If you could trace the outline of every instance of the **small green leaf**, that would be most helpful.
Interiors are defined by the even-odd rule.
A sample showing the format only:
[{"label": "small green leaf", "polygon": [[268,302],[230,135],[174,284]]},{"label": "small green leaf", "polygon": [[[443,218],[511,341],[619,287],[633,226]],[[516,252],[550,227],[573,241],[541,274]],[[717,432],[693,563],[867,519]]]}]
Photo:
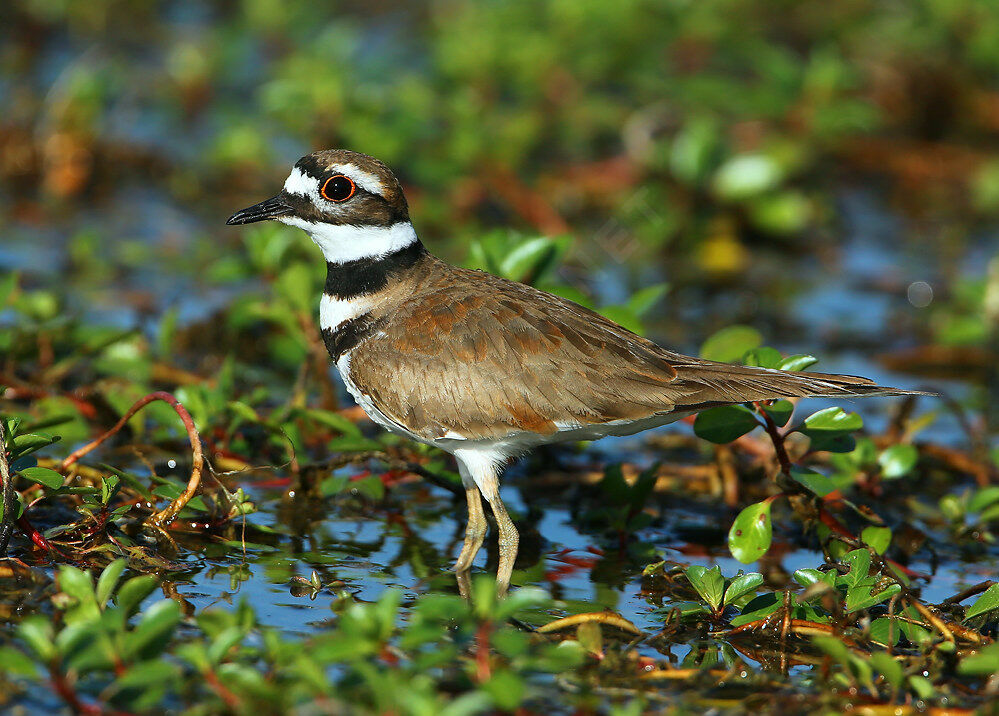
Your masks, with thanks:
[{"label": "small green leaf", "polygon": [[999,502],[999,486],[990,486],[978,490],[972,495],[968,502],[968,512],[981,512],[994,503]]},{"label": "small green leaf", "polygon": [[993,583],[967,610],[964,621],[999,608],[999,583]]},{"label": "small green leaf", "polygon": [[879,554],[884,554],[891,542],[892,532],[890,528],[886,527],[869,526],[864,528],[861,534],[861,538],[863,542],[871,547]]},{"label": "small green leaf", "polygon": [[901,592],[901,585],[893,583],[882,590],[876,592],[876,586],[868,582],[864,582],[848,589],[845,601],[845,608],[848,613],[870,608]]},{"label": "small green leaf", "polygon": [[36,615],[24,619],[18,627],[17,631],[18,635],[33,651],[40,661],[47,663],[51,662],[56,653],[53,628],[52,624],[47,617]]},{"label": "small green leaf", "polygon": [[811,439],[811,449],[815,451],[848,452],[854,450],[856,445],[854,438],[848,433],[862,428],[863,422],[859,415],[855,413],[848,413],[837,407],[831,407],[817,412],[808,417],[798,429]]},{"label": "small green leaf", "polygon": [[871,663],[874,668],[885,677],[886,681],[891,685],[893,689],[899,689],[903,685],[904,673],[903,667],[898,658],[885,652],[876,652],[870,656]]},{"label": "small green leaf", "polygon": [[146,658],[158,655],[166,645],[171,634],[181,619],[180,604],[168,598],[155,603],[145,611],[135,629],[126,636],[123,645],[123,657],[129,659],[139,656]]},{"label": "small green leaf", "polygon": [[159,580],[153,575],[143,575],[127,580],[118,591],[115,600],[118,607],[122,612],[125,619],[132,615],[138,608],[141,602],[153,592],[159,584]]},{"label": "small green leaf", "polygon": [[893,646],[897,644],[902,634],[900,626],[894,618],[882,617],[873,620],[871,624],[870,631],[871,639],[880,644],[888,646]]},{"label": "small green leaf", "polygon": [[784,592],[768,592],[759,595],[746,604],[743,608],[741,614],[730,621],[733,627],[738,626],[763,619],[777,611],[782,606]]},{"label": "small green leaf", "polygon": [[751,349],[744,354],[741,360],[747,366],[771,369],[776,369],[783,359],[779,351],[773,348],[766,346],[761,346],[756,348]]},{"label": "small green leaf", "polygon": [[102,572],[98,580],[95,594],[99,606],[103,609],[120,578],[127,564],[127,560],[119,558],[110,563]]},{"label": "small green leaf", "polygon": [[50,489],[56,490],[63,486],[64,476],[53,470],[41,467],[30,467],[19,471],[20,476],[28,480],[40,484]]},{"label": "small green leaf", "polygon": [[984,648],[979,651],[964,658],[958,663],[957,672],[963,675],[976,676],[989,676],[993,674],[999,673],[999,644],[994,643]]},{"label": "small green leaf", "polygon": [[720,330],[708,338],[702,345],[700,349],[700,356],[705,359],[721,362],[733,362],[738,361],[750,350],[762,344],[762,335],[752,327],[740,325],[734,325]]},{"label": "small green leaf", "polygon": [[785,357],[776,368],[787,371],[800,371],[813,365],[818,362],[818,359],[811,355],[800,354]]},{"label": "small green leaf", "polygon": [[932,699],[936,696],[936,691],[931,681],[927,678],[920,675],[912,675],[908,677],[909,685],[921,699]]},{"label": "small green leaf", "polygon": [[764,581],[762,574],[754,572],[737,576],[731,582],[725,592],[723,604],[727,606],[741,597],[755,591]]},{"label": "small green leaf", "polygon": [[837,487],[835,483],[826,476],[812,469],[798,466],[792,466],[791,471],[791,477],[796,481],[803,485],[820,497],[824,497],[832,493]]},{"label": "small green leaf", "polygon": [[870,553],[865,549],[855,549],[844,555],[840,561],[845,565],[851,568],[849,572],[844,576],[845,582],[851,586],[855,586],[868,579],[870,567],[871,559]]},{"label": "small green leaf", "polygon": [[900,444],[889,447],[878,456],[878,463],[881,468],[881,476],[885,479],[897,479],[909,473],[915,466],[918,460],[918,451],[915,446],[907,444]]},{"label": "small green leaf", "polygon": [[704,439],[717,444],[722,444],[730,442],[747,433],[759,426],[754,412],[741,405],[714,407],[698,413],[694,425],[695,434]]},{"label": "small green leaf", "polygon": [[718,566],[709,569],[700,565],[692,565],[685,570],[685,574],[692,585],[701,597],[708,603],[712,610],[716,611],[722,603],[725,581]]},{"label": "small green leaf", "polygon": [[729,532],[728,543],[730,551],[735,558],[743,563],[750,563],[762,557],[769,549],[772,539],[771,508],[772,498],[748,506],[742,510],[736,518]]},{"label": "small green leaf", "polygon": [[863,421],[857,413],[848,413],[838,407],[830,407],[814,413],[805,419],[803,431],[808,432],[830,431],[839,432],[846,432],[858,430],[863,426]]},{"label": "small green leaf", "polygon": [[781,399],[775,402],[771,405],[764,405],[763,409],[779,428],[785,426],[790,419],[794,409],[793,405],[789,400]]},{"label": "small green leaf", "polygon": [[38,668],[31,658],[18,649],[8,646],[2,646],[0,649],[0,662],[4,671],[8,674],[20,676],[35,677],[38,675]]}]

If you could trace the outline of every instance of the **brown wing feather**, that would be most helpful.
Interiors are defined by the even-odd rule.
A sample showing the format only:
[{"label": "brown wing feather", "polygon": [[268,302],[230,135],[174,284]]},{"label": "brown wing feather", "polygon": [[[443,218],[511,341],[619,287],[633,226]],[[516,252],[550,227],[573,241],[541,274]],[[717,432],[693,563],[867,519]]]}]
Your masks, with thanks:
[{"label": "brown wing feather", "polygon": [[385,314],[379,334],[364,341],[351,355],[351,375],[365,377],[360,387],[386,415],[426,439],[435,439],[451,431],[467,436],[498,438],[520,431],[554,433],[564,424],[592,425],[614,421],[629,421],[712,405],[794,396],[884,393],[884,389],[863,378],[771,371],[698,360],[670,352],[593,312],[567,300],[481,272],[464,271],[442,264],[437,276],[425,276],[423,288],[406,303]]}]

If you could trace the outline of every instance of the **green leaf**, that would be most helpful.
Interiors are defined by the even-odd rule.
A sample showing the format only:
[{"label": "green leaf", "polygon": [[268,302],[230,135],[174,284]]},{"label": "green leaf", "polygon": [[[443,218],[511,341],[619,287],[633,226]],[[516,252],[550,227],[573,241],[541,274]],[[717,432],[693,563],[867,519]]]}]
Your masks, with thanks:
[{"label": "green leaf", "polygon": [[702,345],[700,349],[700,357],[709,360],[724,362],[735,362],[740,360],[748,351],[762,344],[762,335],[752,327],[740,325],[734,325],[723,329],[710,336]]},{"label": "green leaf", "polygon": [[799,584],[807,588],[816,583],[823,582],[833,587],[834,581],[835,573],[829,572],[823,572],[816,569],[808,568],[797,569],[791,577]]},{"label": "green leaf", "polygon": [[717,611],[722,602],[725,585],[725,581],[718,566],[709,569],[700,565],[692,565],[685,570],[685,574],[692,585],[698,593],[709,605],[713,611]]},{"label": "green leaf", "polygon": [[774,422],[778,427],[782,427],[786,425],[792,415],[794,408],[793,404],[789,400],[781,399],[775,402],[771,405],[764,405],[763,410]]},{"label": "green leaf", "polygon": [[119,558],[110,563],[102,572],[98,580],[95,595],[99,606],[103,608],[109,599],[123,572],[128,562],[124,559]]},{"label": "green leaf", "polygon": [[762,619],[774,613],[782,606],[784,592],[768,592],[759,595],[746,604],[743,608],[741,614],[730,621],[733,627],[742,625]]},{"label": "green leaf", "polygon": [[990,486],[978,490],[972,495],[968,502],[968,512],[981,512],[991,504],[999,502],[999,486]]},{"label": "green leaf", "polygon": [[904,674],[904,670],[902,665],[899,660],[900,657],[892,656],[885,652],[876,652],[870,656],[871,663],[874,668],[885,677],[886,681],[896,690],[901,688],[903,684]]},{"label": "green leaf", "polygon": [[907,444],[900,444],[889,447],[878,456],[878,463],[881,468],[881,476],[885,479],[897,479],[909,473],[915,466],[918,460],[918,451],[915,446]]},{"label": "green leaf", "polygon": [[845,565],[851,568],[849,572],[844,576],[846,583],[851,586],[855,586],[868,579],[870,567],[871,559],[870,553],[865,549],[855,549],[844,555],[840,561]]},{"label": "green leaf", "polygon": [[498,709],[505,711],[513,711],[522,703],[525,694],[526,686],[522,678],[511,670],[503,669],[493,673],[490,679],[480,686],[489,695]]},{"label": "green leaf", "polygon": [[958,663],[957,672],[963,675],[976,676],[989,676],[993,674],[999,673],[999,644],[994,643],[963,659]]},{"label": "green leaf", "polygon": [[847,413],[837,406],[819,411],[808,417],[798,429],[811,439],[811,449],[815,451],[849,452],[855,448],[855,440],[848,433],[862,428],[863,422],[859,415],[855,413]]},{"label": "green leaf", "polygon": [[894,583],[879,591],[875,591],[876,587],[873,583],[863,582],[858,585],[848,589],[845,602],[845,608],[848,613],[869,608],[884,601],[901,592],[901,585]]},{"label": "green leaf", "polygon": [[141,655],[146,658],[157,656],[165,648],[174,629],[181,620],[180,604],[168,598],[155,603],[145,611],[135,629],[126,636],[123,643],[123,658],[130,659]]},{"label": "green leaf", "polygon": [[147,597],[157,588],[159,581],[157,577],[150,575],[143,575],[127,580],[118,591],[115,600],[118,607],[126,619],[136,611],[143,600]]},{"label": "green leaf", "polygon": [[966,610],[964,622],[974,617],[999,608],[999,583],[994,583]]},{"label": "green leaf", "polygon": [[879,617],[871,622],[870,633],[871,639],[881,644],[889,646],[893,646],[897,644],[902,634],[900,625],[895,618]]},{"label": "green leaf", "polygon": [[919,675],[912,675],[908,677],[909,685],[921,699],[933,699],[936,695],[936,691],[931,681],[926,677]]},{"label": "green leaf", "polygon": [[731,157],[718,169],[713,178],[712,185],[717,196],[728,201],[737,201],[763,194],[776,187],[783,177],[784,172],[775,159],[765,154],[742,154]]},{"label": "green leaf", "polygon": [[747,366],[771,369],[776,369],[782,361],[782,357],[779,351],[773,348],[766,346],[761,346],[749,350],[742,356],[741,361]]},{"label": "green leaf", "polygon": [[20,476],[28,480],[40,484],[50,489],[56,490],[63,486],[64,476],[53,470],[41,467],[30,467],[19,471]]},{"label": "green leaf", "polygon": [[820,497],[824,497],[834,492],[837,488],[836,484],[826,476],[812,469],[798,466],[792,466],[791,471],[791,477],[796,481],[803,485]]},{"label": "green leaf", "polygon": [[701,438],[717,444],[722,444],[730,442],[747,433],[759,426],[754,412],[741,405],[731,405],[712,408],[698,413],[694,425],[695,434]]},{"label": "green leaf", "polygon": [[60,436],[51,436],[31,433],[27,434],[17,435],[9,441],[10,460],[15,460],[38,450],[59,441]]},{"label": "green leaf", "polygon": [[835,432],[848,432],[860,429],[864,425],[861,417],[856,413],[847,413],[841,408],[835,406],[818,411],[805,419],[803,431],[807,434],[826,431]]},{"label": "green leaf", "polygon": [[864,528],[861,534],[861,538],[863,542],[871,547],[879,554],[884,554],[891,542],[892,532],[890,528],[886,527],[869,526]]},{"label": "green leaf", "polygon": [[669,283],[661,282],[644,288],[637,291],[628,299],[627,306],[636,316],[642,316],[654,307],[659,300],[665,295],[669,288]]},{"label": "green leaf", "polygon": [[754,572],[737,576],[731,582],[725,592],[723,604],[727,606],[745,595],[755,591],[764,581],[762,574]]},{"label": "green leaf", "polygon": [[21,676],[34,677],[38,676],[38,668],[31,658],[18,649],[10,646],[2,646],[0,649],[0,664],[2,664],[2,669],[8,674]]},{"label": "green leaf", "polygon": [[39,615],[34,615],[23,620],[17,629],[17,634],[32,650],[41,662],[50,663],[56,653],[53,626],[49,618]]},{"label": "green leaf", "polygon": [[750,563],[757,560],[765,554],[769,548],[772,540],[771,508],[772,498],[748,506],[742,510],[736,518],[728,534],[728,543],[730,551],[735,558],[743,563]]},{"label": "green leaf", "polygon": [[19,277],[19,273],[15,271],[10,271],[4,276],[0,278],[0,309],[4,308],[17,287]]},{"label": "green leaf", "polygon": [[785,357],[776,368],[787,371],[800,371],[813,365],[819,361],[813,356],[804,354],[800,354]]}]

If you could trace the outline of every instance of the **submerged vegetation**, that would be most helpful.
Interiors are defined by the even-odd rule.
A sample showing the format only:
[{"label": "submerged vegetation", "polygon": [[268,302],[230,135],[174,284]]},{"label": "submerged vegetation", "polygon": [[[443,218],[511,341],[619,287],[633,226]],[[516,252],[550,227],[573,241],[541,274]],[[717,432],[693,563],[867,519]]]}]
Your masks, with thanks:
[{"label": "submerged vegetation", "polygon": [[[0,240],[0,552],[0,710],[91,713],[638,713],[653,711],[888,713],[992,711],[999,700],[999,261],[997,257],[999,12],[987,0],[822,3],[683,0],[389,3],[367,10],[267,0],[179,3],[16,1],[8,8],[0,50],[2,233]],[[523,536],[510,598],[497,602],[490,579],[480,574],[466,603],[449,572],[464,522],[460,483],[446,455],[377,430],[348,399],[330,366],[314,316],[325,268],[305,235],[277,225],[231,234],[220,225],[232,210],[262,197],[291,159],[320,146],[347,146],[377,155],[402,171],[415,221],[429,247],[458,261],[571,297],[678,350],[769,368],[850,372],[942,395],[865,401],[779,401],[715,409],[640,437],[544,450],[508,472],[503,494]]]}]

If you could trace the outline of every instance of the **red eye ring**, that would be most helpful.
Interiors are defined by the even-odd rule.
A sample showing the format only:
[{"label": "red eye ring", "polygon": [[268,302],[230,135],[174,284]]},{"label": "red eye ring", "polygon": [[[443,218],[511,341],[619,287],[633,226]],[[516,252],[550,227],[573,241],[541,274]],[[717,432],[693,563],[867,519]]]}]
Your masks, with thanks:
[{"label": "red eye ring", "polygon": [[321,188],[320,193],[327,200],[336,203],[341,203],[351,198],[356,193],[356,183],[349,177],[342,174],[337,174],[326,179]]}]

